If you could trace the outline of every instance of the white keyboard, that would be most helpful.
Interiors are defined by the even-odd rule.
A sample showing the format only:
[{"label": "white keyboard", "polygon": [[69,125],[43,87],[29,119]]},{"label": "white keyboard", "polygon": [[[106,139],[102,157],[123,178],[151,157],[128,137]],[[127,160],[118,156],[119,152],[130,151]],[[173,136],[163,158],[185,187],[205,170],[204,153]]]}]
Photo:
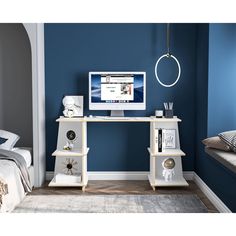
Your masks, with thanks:
[{"label": "white keyboard", "polygon": [[153,118],[147,117],[115,117],[111,116],[113,117],[109,116],[91,116],[91,115],[87,118],[90,118],[95,121],[97,120],[95,119],[102,120],[109,120],[120,121],[124,120],[125,122],[125,120],[130,121],[141,121],[146,122],[144,121],[149,121]]},{"label": "white keyboard", "polygon": [[102,117],[98,117],[96,118],[101,118],[105,120],[130,120],[130,118],[128,117],[121,117],[109,116],[106,116]]}]

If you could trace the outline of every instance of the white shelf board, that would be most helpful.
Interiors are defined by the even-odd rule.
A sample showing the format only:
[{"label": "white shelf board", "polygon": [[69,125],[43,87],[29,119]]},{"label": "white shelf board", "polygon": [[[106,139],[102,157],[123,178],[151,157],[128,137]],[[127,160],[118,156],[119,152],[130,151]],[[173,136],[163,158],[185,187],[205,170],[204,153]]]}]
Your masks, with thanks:
[{"label": "white shelf board", "polygon": [[178,149],[168,149],[161,151],[163,152],[159,152],[153,153],[150,148],[149,146],[148,149],[148,150],[151,156],[185,156],[185,154],[182,150]]},{"label": "white shelf board", "polygon": [[172,118],[164,118],[166,117],[161,118],[157,118],[154,116],[152,116],[150,117],[152,122],[179,122],[183,121],[180,119],[176,116],[175,116]]},{"label": "white shelf board", "polygon": [[63,151],[57,150],[52,153],[52,156],[63,157],[73,157],[84,156],[88,154],[89,148],[88,149],[87,147],[86,152],[83,153],[82,150],[73,151],[61,150]]},{"label": "white shelf board", "polygon": [[58,122],[81,122],[85,121],[84,117],[74,117],[72,118],[61,116],[55,121]]},{"label": "white shelf board", "polygon": [[51,181],[48,186],[51,187],[79,187],[86,186],[87,184],[87,180],[86,183],[79,182],[77,183],[72,183],[68,182],[66,183],[62,182],[64,183],[59,183],[55,181],[55,176]]},{"label": "white shelf board", "polygon": [[149,183],[150,181],[151,186],[164,187],[181,186],[189,186],[189,185],[185,179],[183,177],[179,176],[174,180],[172,181],[168,181],[168,182],[163,179],[157,179],[156,177],[154,184],[150,175],[148,175]]}]

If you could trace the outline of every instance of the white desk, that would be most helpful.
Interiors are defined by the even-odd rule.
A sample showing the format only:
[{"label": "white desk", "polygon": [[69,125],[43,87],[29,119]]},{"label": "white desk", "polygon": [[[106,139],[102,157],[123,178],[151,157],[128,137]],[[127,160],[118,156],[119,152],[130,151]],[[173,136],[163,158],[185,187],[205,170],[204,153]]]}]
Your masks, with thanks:
[{"label": "white desk", "polygon": [[[178,117],[169,118],[143,117],[128,117],[122,118],[118,117],[116,118],[112,117],[112,118],[101,116],[86,117],[70,118],[62,117],[62,116],[56,120],[59,124],[58,140],[57,145],[57,150],[51,155],[56,156],[55,174],[60,173],[59,162],[58,160],[61,158],[80,158],[82,161],[81,166],[82,182],[74,185],[75,186],[82,186],[84,191],[88,181],[87,168],[87,156],[89,149],[87,146],[87,123],[92,122],[150,122],[150,147],[147,147],[150,155],[150,173],[148,177],[151,185],[154,191],[156,186],[187,186],[188,184],[183,177],[182,168],[181,156],[185,156],[185,154],[180,148],[179,136],[178,127],[178,122],[182,122]],[[176,129],[176,148],[172,149],[164,150],[163,152],[159,152],[156,148],[155,139],[155,130],[159,128],[166,129]],[[162,172],[163,168],[162,164],[167,158],[173,158],[176,164],[175,167],[175,174],[172,181],[165,181]],[[74,147],[73,151],[63,151],[63,144],[65,144],[65,140],[66,134],[69,130],[74,130],[76,134],[80,135],[78,143]],[[56,183],[52,181],[48,186],[74,186],[68,183],[68,185],[64,184]]]}]

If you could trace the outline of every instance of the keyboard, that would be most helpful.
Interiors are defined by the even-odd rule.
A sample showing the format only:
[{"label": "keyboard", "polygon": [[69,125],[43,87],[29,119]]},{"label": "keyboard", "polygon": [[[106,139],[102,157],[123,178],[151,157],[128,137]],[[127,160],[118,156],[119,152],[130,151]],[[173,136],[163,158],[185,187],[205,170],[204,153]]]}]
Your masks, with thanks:
[{"label": "keyboard", "polygon": [[125,122],[125,120],[130,121],[141,121],[146,122],[144,121],[149,121],[152,119],[149,117],[121,117],[105,116],[90,116],[87,118],[92,118],[92,120],[96,121],[96,119],[105,120],[112,120],[110,121],[115,120],[120,121],[124,120]]},{"label": "keyboard", "polygon": [[106,120],[128,120],[131,118],[127,117],[116,117],[102,116],[96,116],[96,118],[100,118]]}]

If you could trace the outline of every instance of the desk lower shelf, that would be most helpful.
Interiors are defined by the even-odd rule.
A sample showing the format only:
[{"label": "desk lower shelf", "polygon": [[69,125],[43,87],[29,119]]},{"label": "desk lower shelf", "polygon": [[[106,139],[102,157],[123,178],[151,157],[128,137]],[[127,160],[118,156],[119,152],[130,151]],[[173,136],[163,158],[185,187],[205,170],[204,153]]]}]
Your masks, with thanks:
[{"label": "desk lower shelf", "polygon": [[67,182],[59,183],[55,181],[55,176],[51,181],[48,186],[51,187],[85,187],[87,185],[88,181],[87,179],[83,184],[83,182],[73,183]]},{"label": "desk lower shelf", "polygon": [[157,179],[157,177],[153,183],[153,179],[152,178],[149,174],[148,177],[149,181],[151,185],[152,186],[161,187],[165,187],[182,186],[189,186],[189,185],[185,179],[181,176],[177,177],[175,180],[169,181],[170,182],[163,180],[165,179]]}]

